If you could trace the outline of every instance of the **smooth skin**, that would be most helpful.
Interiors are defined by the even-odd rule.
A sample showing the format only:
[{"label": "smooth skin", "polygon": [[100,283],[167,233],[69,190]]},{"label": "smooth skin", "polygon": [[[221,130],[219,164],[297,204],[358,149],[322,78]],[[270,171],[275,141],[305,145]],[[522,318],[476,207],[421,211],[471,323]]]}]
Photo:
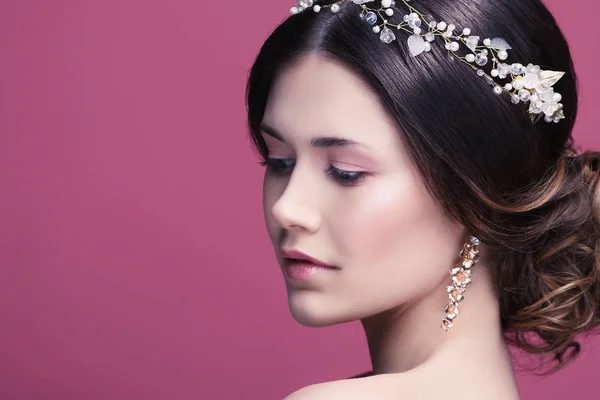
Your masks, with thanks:
[{"label": "smooth skin", "polygon": [[400,131],[384,110],[375,94],[343,64],[313,53],[288,67],[278,76],[270,93],[263,121],[263,136],[270,151],[264,179],[263,203],[266,226],[281,266],[280,247],[296,249],[339,268],[300,282],[284,276],[290,310],[295,320],[306,326],[324,326],[357,320],[364,326],[375,376],[315,384],[292,393],[285,400],[324,399],[462,399],[519,399],[509,352],[501,334],[497,297],[492,287],[484,245],[480,246],[481,258],[474,268],[472,278],[453,328],[447,333],[440,327],[448,297],[445,287],[452,283],[448,270],[456,265],[459,251],[470,236],[461,225],[446,216],[425,188],[423,181],[407,153]]}]

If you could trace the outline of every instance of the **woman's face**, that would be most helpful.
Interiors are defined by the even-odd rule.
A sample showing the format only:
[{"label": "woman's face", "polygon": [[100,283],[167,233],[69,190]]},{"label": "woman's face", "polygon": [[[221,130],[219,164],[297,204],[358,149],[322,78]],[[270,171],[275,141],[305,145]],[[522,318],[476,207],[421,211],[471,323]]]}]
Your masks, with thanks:
[{"label": "woman's face", "polygon": [[[264,177],[264,214],[269,235],[273,243],[286,284],[290,309],[296,321],[309,326],[322,326],[364,318],[412,302],[438,288],[450,283],[448,272],[462,245],[463,229],[446,217],[428,194],[416,169],[409,158],[401,139],[401,133],[385,113],[373,92],[344,66],[332,60],[313,55],[295,64],[280,74],[271,91],[263,121],[263,135],[269,150],[269,164]],[[306,279],[295,279],[285,273],[284,260],[280,253],[280,248],[298,250],[337,268],[320,271]],[[317,140],[326,137],[334,137],[340,140]]]}]

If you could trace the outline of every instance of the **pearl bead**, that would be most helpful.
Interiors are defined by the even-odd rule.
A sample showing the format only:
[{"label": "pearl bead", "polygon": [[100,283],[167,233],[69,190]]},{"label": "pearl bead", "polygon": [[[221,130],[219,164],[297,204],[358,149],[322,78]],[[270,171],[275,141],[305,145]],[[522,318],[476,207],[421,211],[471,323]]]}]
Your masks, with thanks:
[{"label": "pearl bead", "polygon": [[520,77],[515,78],[515,79],[512,84],[515,89],[520,90],[524,87],[524,85],[522,81],[522,77],[518,76]]},{"label": "pearl bead", "polygon": [[379,26],[375,26],[372,28],[374,33],[378,33],[380,32],[380,28]]},{"label": "pearl bead", "polygon": [[413,33],[417,35],[421,33],[421,28],[417,27],[413,29]]},{"label": "pearl bead", "polygon": [[529,101],[531,96],[531,92],[529,90],[525,89],[520,89],[518,93],[520,100],[524,102]]},{"label": "pearl bead", "polygon": [[293,7],[290,9],[290,13],[293,14],[297,14],[299,13],[299,9],[297,7]]},{"label": "pearl bead", "polygon": [[321,6],[319,5],[315,5],[313,8],[314,12],[318,12],[316,13],[320,12],[321,8]]},{"label": "pearl bead", "polygon": [[498,58],[501,60],[506,60],[508,56],[508,55],[507,51],[503,50],[500,50],[498,53]]},{"label": "pearl bead", "polygon": [[391,7],[392,1],[393,0],[382,0],[381,2],[381,6],[384,8],[388,8]]},{"label": "pearl bead", "polygon": [[503,91],[501,87],[499,86],[495,86],[493,90],[495,94],[500,95],[502,92]]},{"label": "pearl bead", "polygon": [[508,91],[511,91],[513,88],[512,84],[508,83],[505,85],[505,89]]},{"label": "pearl bead", "polygon": [[487,38],[483,40],[483,44],[486,46],[489,46],[491,44],[491,40],[488,38]]},{"label": "pearl bead", "polygon": [[390,8],[387,8],[385,11],[386,15],[389,16],[393,16],[394,14],[394,10]]},{"label": "pearl bead", "polygon": [[336,13],[340,11],[340,7],[339,4],[333,4],[331,7],[331,11],[334,13]]},{"label": "pearl bead", "polygon": [[558,93],[554,93],[552,98],[554,102],[558,102],[562,99],[562,95]]},{"label": "pearl bead", "polygon": [[474,62],[476,58],[474,54],[467,54],[466,56],[466,60],[469,62]]},{"label": "pearl bead", "polygon": [[437,29],[442,30],[446,29],[447,25],[446,23],[442,21],[437,24]]},{"label": "pearl bead", "polygon": [[464,28],[462,33],[464,34],[462,35],[470,35],[471,31],[469,28]]},{"label": "pearl bead", "polygon": [[497,69],[492,69],[491,72],[491,76],[493,77],[497,77],[499,74]]}]

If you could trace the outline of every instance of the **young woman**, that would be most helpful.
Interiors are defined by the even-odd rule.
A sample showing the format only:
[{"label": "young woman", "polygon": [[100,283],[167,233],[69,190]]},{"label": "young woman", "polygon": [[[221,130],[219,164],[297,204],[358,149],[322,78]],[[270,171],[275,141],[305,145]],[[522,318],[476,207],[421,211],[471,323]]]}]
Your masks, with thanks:
[{"label": "young woman", "polygon": [[247,90],[248,117],[252,138],[265,164],[264,211],[266,225],[285,279],[291,312],[299,323],[309,326],[323,326],[361,319],[367,337],[374,370],[357,378],[311,385],[290,395],[287,399],[519,399],[507,344],[513,344],[532,353],[552,355],[556,371],[580,351],[575,335],[593,330],[600,322],[600,288],[599,265],[600,222],[597,163],[600,153],[576,150],[571,135],[577,112],[576,77],[567,43],[554,19],[540,0],[360,0],[329,2],[301,0],[291,10],[291,15],[268,37],[251,70]]}]

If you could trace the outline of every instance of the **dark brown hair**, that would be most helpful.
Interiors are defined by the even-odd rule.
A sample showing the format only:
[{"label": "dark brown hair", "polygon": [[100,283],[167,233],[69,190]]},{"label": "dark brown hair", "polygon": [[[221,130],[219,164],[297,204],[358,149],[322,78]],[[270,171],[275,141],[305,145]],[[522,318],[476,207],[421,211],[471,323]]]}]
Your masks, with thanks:
[{"label": "dark brown hair", "polygon": [[600,220],[597,167],[600,152],[578,152],[571,135],[577,112],[577,82],[568,45],[554,18],[540,0],[420,0],[413,5],[437,21],[451,21],[461,29],[466,26],[482,37],[502,37],[514,46],[506,62],[534,63],[542,68],[567,72],[554,88],[561,94],[566,118],[559,123],[531,122],[523,105],[513,105],[506,97],[494,95],[488,84],[464,64],[449,56],[444,47],[434,43],[432,51],[418,57],[410,57],[403,36],[390,44],[383,44],[358,17],[356,6],[346,6],[338,14],[305,12],[286,19],[266,40],[251,70],[247,88],[248,121],[253,141],[262,157],[269,155],[259,129],[273,81],[285,67],[313,52],[341,62],[356,73],[376,94],[402,133],[402,138],[428,189],[448,213],[486,244],[497,263],[492,270],[498,293],[502,327],[510,343],[535,354],[553,354],[558,369],[576,356],[580,348],[574,337],[580,333],[589,331],[600,324],[600,289],[599,260]]}]

